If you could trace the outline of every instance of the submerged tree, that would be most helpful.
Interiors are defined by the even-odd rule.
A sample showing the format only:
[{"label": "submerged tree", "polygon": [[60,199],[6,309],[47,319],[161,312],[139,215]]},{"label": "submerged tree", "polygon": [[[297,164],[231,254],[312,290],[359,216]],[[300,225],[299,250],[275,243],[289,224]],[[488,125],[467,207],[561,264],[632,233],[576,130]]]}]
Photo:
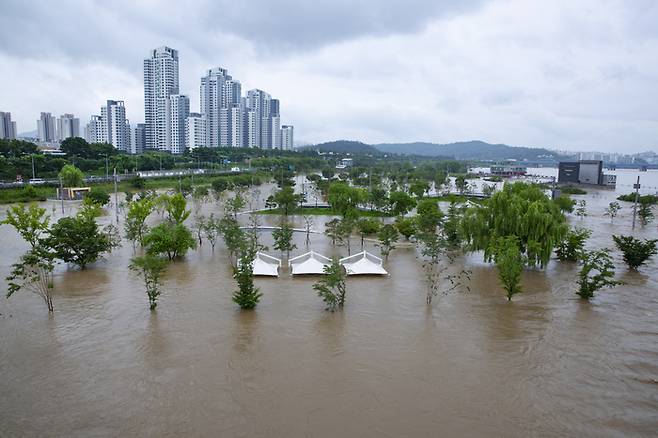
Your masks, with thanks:
[{"label": "submerged tree", "polygon": [[518,243],[518,239],[514,236],[508,236],[497,241],[495,250],[494,259],[498,272],[498,276],[509,302],[515,294],[522,292],[521,283],[521,273],[525,264],[525,258],[520,249]]},{"label": "submerged tree", "polygon": [[623,254],[623,258],[630,268],[634,270],[646,263],[650,257],[658,253],[657,245],[658,239],[650,240],[644,240],[637,239],[631,236],[621,236],[612,235],[613,239],[617,247]]},{"label": "submerged tree", "polygon": [[144,245],[148,254],[155,255],[166,255],[170,261],[172,260],[184,257],[189,249],[196,249],[196,241],[189,229],[185,225],[169,222],[165,222],[153,228],[150,231],[144,238]]},{"label": "submerged tree", "polygon": [[153,210],[154,206],[152,199],[147,197],[131,202],[128,205],[128,210],[124,226],[125,232],[125,237],[134,243],[137,242],[142,246],[144,236],[148,231],[148,227],[146,224],[146,220]]},{"label": "submerged tree", "polygon": [[614,222],[615,217],[617,216],[622,207],[621,206],[618,202],[614,201],[615,202],[610,202],[608,206],[605,211],[604,215],[608,216],[611,218],[611,222]]},{"label": "submerged tree", "polygon": [[336,239],[340,247],[341,246],[345,246],[348,252],[348,255],[351,255],[351,235],[355,225],[355,222],[351,219],[345,218],[340,221],[336,230]]},{"label": "submerged tree", "polygon": [[232,300],[243,309],[254,309],[262,296],[258,288],[254,287],[253,274],[253,262],[256,256],[256,249],[253,245],[243,244],[241,248],[240,256],[238,266],[234,267],[233,276],[237,283],[238,289],[233,293]]},{"label": "submerged tree", "polygon": [[646,200],[644,199],[640,199],[639,208],[637,211],[638,216],[640,219],[640,223],[644,226],[648,225],[649,223],[653,221],[654,217],[653,208],[653,203]]},{"label": "submerged tree", "polygon": [[575,214],[582,219],[587,216],[587,210],[586,208],[587,204],[586,200],[582,199],[576,203],[576,207]]},{"label": "submerged tree", "polygon": [[6,278],[8,285],[7,299],[20,289],[29,290],[44,299],[49,311],[53,311],[52,293],[54,286],[53,280],[54,260],[54,254],[43,242],[42,237],[48,232],[49,218],[46,214],[46,210],[35,205],[31,205],[26,209],[23,204],[9,208],[6,219],[0,223],[13,226],[20,235],[30,246],[30,250],[21,257],[18,263],[13,264],[10,273]]},{"label": "submerged tree", "polygon": [[440,209],[436,200],[428,199],[424,199],[419,202],[417,206],[417,215],[415,218],[416,224],[415,224],[419,231],[423,233],[435,233],[437,227],[441,222],[443,218],[443,214]]},{"label": "submerged tree", "polygon": [[45,302],[50,313],[54,311],[52,295],[54,288],[53,276],[54,264],[54,255],[46,248],[37,244],[21,257],[19,262],[12,265],[11,273],[6,278],[8,285],[7,299],[20,289],[28,290],[40,296]]},{"label": "submerged tree", "polygon": [[443,224],[443,228],[442,230],[447,242],[451,248],[457,248],[461,246],[463,240],[461,228],[461,224],[464,208],[458,207],[456,202],[452,201],[449,206],[446,218]]},{"label": "submerged tree", "polygon": [[531,266],[539,264],[542,268],[548,263],[554,248],[563,238],[568,229],[565,218],[560,209],[538,186],[518,182],[513,184],[507,184],[481,205],[475,205],[467,209],[462,221],[464,236],[470,250],[483,250],[486,261],[493,261],[497,239],[516,235],[521,253],[525,255],[526,263]]},{"label": "submerged tree", "polygon": [[274,249],[286,254],[286,258],[288,258],[291,251],[298,247],[293,243],[293,236],[294,230],[285,218],[280,225],[280,228],[273,230],[272,235],[274,242]]},{"label": "submerged tree", "polygon": [[308,215],[303,215],[302,218],[304,222],[305,230],[305,242],[306,246],[308,246],[310,242],[310,234],[312,230],[312,228],[314,224],[314,219],[313,217]]},{"label": "submerged tree", "polygon": [[245,235],[238,222],[232,215],[226,215],[221,219],[219,224],[221,233],[228,251],[229,251],[229,257],[233,266],[237,266],[237,258],[236,258],[241,246],[245,240]]},{"label": "submerged tree", "polygon": [[203,231],[207,240],[211,245],[213,253],[216,245],[216,243],[218,238],[221,233],[221,220],[215,217],[213,212],[211,213],[208,218],[203,224]]},{"label": "submerged tree", "polygon": [[340,222],[340,219],[335,218],[325,223],[325,235],[330,238],[332,245],[335,245],[338,238]]},{"label": "submerged tree", "polygon": [[385,224],[380,230],[378,234],[379,243],[378,245],[380,248],[381,254],[385,260],[388,260],[389,255],[392,250],[395,249],[395,244],[398,239],[398,232],[395,226],[390,224]]},{"label": "submerged tree", "polygon": [[29,243],[33,249],[39,244],[40,239],[48,230],[50,219],[46,214],[46,210],[37,206],[36,204],[31,204],[27,210],[23,204],[19,204],[10,208],[7,212],[7,217],[0,224],[7,224],[13,226],[25,241]]},{"label": "submerged tree", "polygon": [[345,183],[340,182],[331,184],[329,188],[327,199],[332,208],[344,218],[356,219],[359,215],[358,207],[360,203],[365,202],[367,198],[367,193],[364,189],[353,187],[351,187]]},{"label": "submerged tree", "polygon": [[395,221],[395,226],[398,232],[408,241],[418,231],[416,226],[416,222],[414,218],[408,217],[398,217]]},{"label": "submerged tree", "polygon": [[578,285],[579,287],[577,294],[582,298],[588,300],[592,298],[595,292],[605,287],[613,287],[622,283],[614,280],[614,265],[608,249],[603,249],[594,251],[584,252],[581,259],[582,263],[582,267],[579,273]]},{"label": "submerged tree", "polygon": [[273,203],[280,209],[284,216],[287,216],[295,211],[299,205],[302,200],[303,195],[294,193],[294,188],[290,186],[285,186],[275,193],[272,198]]},{"label": "submerged tree", "polygon": [[[446,239],[443,237],[431,232],[421,233],[417,236],[417,240],[423,259],[422,264],[425,274],[426,283],[428,287],[426,297],[426,304],[431,305],[433,298],[441,294],[446,295],[464,285],[466,280],[470,280],[470,274],[467,270],[462,270],[457,273],[449,273],[454,261],[453,255],[449,250],[449,245]],[[448,286],[442,290],[441,287],[444,282],[448,282]]]},{"label": "submerged tree", "polygon": [[146,255],[142,256],[134,257],[131,261],[129,268],[143,277],[146,291],[149,301],[149,306],[150,310],[154,310],[157,305],[157,300],[161,293],[161,278],[167,267],[167,261],[161,257],[147,253]]},{"label": "submerged tree", "polygon": [[317,291],[319,297],[324,301],[327,306],[327,310],[333,311],[344,307],[346,296],[346,274],[343,267],[339,263],[338,259],[334,258],[331,264],[325,266],[324,271],[326,275],[313,285],[313,289]]},{"label": "submerged tree", "polygon": [[68,263],[77,264],[81,269],[85,269],[87,265],[93,263],[99,259],[103,253],[107,253],[119,245],[119,238],[115,233],[116,229],[110,226],[100,229],[95,219],[93,211],[83,209],[74,217],[64,217],[52,226],[47,237],[43,240],[43,244],[52,251],[54,257]]},{"label": "submerged tree", "polygon": [[371,218],[362,218],[357,221],[356,226],[361,237],[361,247],[364,248],[364,240],[366,235],[373,235],[378,233],[381,227],[381,223],[377,219]]},{"label": "submerged tree", "polygon": [[187,204],[184,196],[180,193],[176,193],[175,195],[169,196],[164,197],[164,206],[166,213],[167,211],[169,221],[175,224],[181,224],[191,215],[191,210],[186,210]]},{"label": "submerged tree", "polygon": [[580,260],[586,240],[591,236],[591,229],[575,228],[570,230],[569,230],[561,242],[557,245],[556,252],[557,257],[562,261],[576,261]]}]

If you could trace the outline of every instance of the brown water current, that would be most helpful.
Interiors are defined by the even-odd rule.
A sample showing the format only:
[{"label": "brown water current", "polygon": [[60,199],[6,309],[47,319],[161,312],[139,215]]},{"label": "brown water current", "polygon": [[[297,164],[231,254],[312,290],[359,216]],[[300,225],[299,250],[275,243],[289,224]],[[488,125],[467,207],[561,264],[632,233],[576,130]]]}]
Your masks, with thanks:
[{"label": "brown water current", "polygon": [[[430,308],[426,304],[422,269],[412,248],[397,248],[385,265],[391,276],[380,278],[349,278],[346,309],[330,314],[312,289],[314,278],[291,278],[285,271],[280,278],[256,280],[264,295],[255,311],[240,311],[230,298],[235,286],[222,242],[213,253],[208,242],[169,268],[156,312],[149,312],[142,281],[127,269],[133,248],[126,244],[85,271],[59,266],[56,276],[55,312],[51,316],[38,296],[22,291],[0,302],[0,437],[188,436],[267,437],[589,436],[594,437],[656,436],[658,432],[658,258],[636,272],[628,272],[617,250],[612,250],[623,286],[601,291],[589,304],[575,296],[577,265],[552,261],[546,270],[526,270],[523,275],[524,293],[507,303],[493,267],[482,262],[481,253],[457,259],[455,266],[472,270],[471,291],[439,297]],[[611,233],[629,234],[631,210],[626,203],[613,225],[602,213],[616,193],[595,190],[586,195],[589,217],[569,221],[595,230],[588,246],[613,248]],[[10,227],[0,226],[0,275],[4,277],[26,247]],[[332,247],[322,234],[313,234],[310,247],[326,255],[347,255],[343,248]],[[655,223],[635,231],[642,238],[658,237]],[[297,233],[295,255],[306,249],[303,234]],[[262,216],[264,224],[276,224],[277,217]],[[263,241],[271,247],[271,234],[263,232]],[[294,217],[296,227],[304,227],[301,217]],[[352,250],[360,248],[360,240],[354,237]],[[315,217],[319,228],[328,218]],[[366,249],[379,254],[371,242]]]}]

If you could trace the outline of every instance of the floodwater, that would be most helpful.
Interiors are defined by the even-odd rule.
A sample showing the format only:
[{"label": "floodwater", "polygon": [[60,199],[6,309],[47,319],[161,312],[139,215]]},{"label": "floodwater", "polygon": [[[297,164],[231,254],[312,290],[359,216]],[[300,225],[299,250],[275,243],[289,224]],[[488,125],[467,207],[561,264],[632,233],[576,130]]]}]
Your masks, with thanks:
[{"label": "floodwater", "polygon": [[[427,307],[422,271],[412,248],[396,249],[387,264],[389,278],[349,278],[347,304],[343,312],[328,313],[312,289],[313,278],[257,279],[264,296],[255,311],[240,311],[230,298],[235,287],[222,243],[212,252],[206,244],[169,268],[157,310],[150,313],[141,281],[127,267],[133,251],[129,243],[85,271],[61,268],[57,272],[53,316],[38,297],[23,290],[0,304],[0,436],[106,437],[111,436],[333,437],[470,436],[587,436],[596,437],[655,436],[658,429],[658,264],[656,259],[636,273],[626,270],[616,250],[617,275],[626,285],[601,291],[589,304],[575,296],[577,266],[552,261],[545,271],[527,270],[523,275],[524,293],[507,303],[493,270],[477,253],[456,261],[455,270],[464,266],[472,271],[471,291],[443,296]],[[585,195],[590,216],[570,221],[595,229],[590,247],[612,247],[611,233],[630,233],[630,209],[627,203],[613,225],[601,213],[616,194],[602,190]],[[9,227],[0,226],[0,275],[4,276],[25,247]],[[310,247],[327,255],[345,255],[345,249],[332,247],[321,234],[313,234]],[[655,223],[635,231],[643,238],[658,236]],[[303,234],[296,234],[298,253],[305,249]],[[264,215],[263,224],[274,224],[277,218]],[[315,217],[317,228],[328,218]],[[271,235],[263,233],[265,243],[271,245]],[[295,226],[303,227],[301,218],[295,218]],[[361,246],[355,237],[352,250]],[[370,242],[366,249],[378,253]]]}]

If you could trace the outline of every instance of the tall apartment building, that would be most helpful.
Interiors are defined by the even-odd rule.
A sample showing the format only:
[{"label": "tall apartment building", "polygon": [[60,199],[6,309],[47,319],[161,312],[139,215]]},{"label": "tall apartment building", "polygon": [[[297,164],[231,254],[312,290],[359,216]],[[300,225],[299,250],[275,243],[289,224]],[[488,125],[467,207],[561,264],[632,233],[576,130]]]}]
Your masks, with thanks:
[{"label": "tall apartment building", "polygon": [[146,139],[146,124],[139,123],[134,126],[136,127],[130,129],[130,146],[129,153],[134,154],[139,154],[143,153],[145,149]]},{"label": "tall apartment building", "polygon": [[57,141],[61,142],[62,141],[68,138],[76,137],[80,137],[80,120],[73,115],[68,113],[60,116],[57,120]]},{"label": "tall apartment building", "polygon": [[260,133],[259,129],[260,127],[259,118],[258,120],[256,111],[250,108],[244,108],[243,117],[243,147],[259,147]]},{"label": "tall apartment building", "polygon": [[281,127],[282,147],[283,150],[292,150],[294,146],[294,127],[291,125],[285,125]]},{"label": "tall apartment building", "polygon": [[180,154],[184,152],[185,148],[185,123],[190,111],[190,107],[189,96],[176,94],[169,97],[168,116],[168,130],[170,135],[169,142],[169,149],[171,153]]},{"label": "tall apartment building", "polygon": [[271,96],[267,93],[258,89],[252,89],[247,92],[245,103],[245,107],[254,112],[255,136],[253,140],[249,137],[249,143],[245,146],[271,149],[272,143],[272,135],[270,110]]},{"label": "tall apartment building", "polygon": [[92,115],[90,120],[85,127],[84,132],[84,136],[85,140],[89,143],[101,143],[105,141],[103,134],[101,115]]},{"label": "tall apartment building", "polygon": [[104,142],[111,144],[118,150],[128,152],[130,148],[130,126],[126,116],[125,106],[123,101],[107,100],[106,105],[101,108],[101,125],[104,137]]},{"label": "tall apartment building", "polygon": [[37,121],[37,126],[38,138],[40,142],[47,143],[53,143],[57,141],[57,138],[55,126],[55,117],[48,112],[42,112],[39,119]]},{"label": "tall apartment building", "polygon": [[270,117],[268,123],[270,128],[270,132],[271,136],[270,143],[272,149],[282,149],[281,142],[281,124],[279,108],[280,104],[278,99],[272,99],[270,102]]},{"label": "tall apartment building", "polygon": [[6,112],[0,111],[0,139],[15,139],[17,133],[16,122],[12,121],[10,112]]},{"label": "tall apartment building", "polygon": [[147,149],[156,149],[164,151],[171,151],[171,129],[169,117],[170,113],[170,95],[179,95],[179,59],[177,50],[163,46],[150,51],[148,57],[144,59],[144,87],[145,109],[146,145]]},{"label": "tall apartment building", "polygon": [[228,121],[243,117],[233,115],[234,108],[239,106],[241,102],[241,83],[231,77],[226,69],[217,67],[207,71],[206,75],[201,78],[200,91],[200,113],[206,117],[207,133],[206,143],[208,147],[231,146],[235,139],[240,139],[242,135],[241,125],[238,130],[233,130],[233,124]]},{"label": "tall apartment building", "polygon": [[188,149],[193,150],[199,147],[206,147],[207,133],[206,119],[205,116],[199,113],[190,113],[186,120],[185,129],[185,144]]}]

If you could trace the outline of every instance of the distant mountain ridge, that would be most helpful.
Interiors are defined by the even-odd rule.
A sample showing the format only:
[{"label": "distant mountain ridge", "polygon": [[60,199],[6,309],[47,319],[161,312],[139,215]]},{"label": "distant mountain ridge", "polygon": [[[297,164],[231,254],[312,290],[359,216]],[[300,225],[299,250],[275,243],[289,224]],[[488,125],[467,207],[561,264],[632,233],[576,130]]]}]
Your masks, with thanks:
[{"label": "distant mountain ridge", "polygon": [[562,157],[555,152],[544,148],[516,147],[503,144],[492,144],[477,140],[458,142],[446,144],[438,144],[421,142],[409,143],[392,143],[378,144],[372,145],[377,149],[387,153],[410,154],[428,156],[446,156],[461,160],[504,160],[508,159],[523,160],[535,160],[558,159]]},{"label": "distant mountain ridge", "polygon": [[358,141],[344,140],[336,140],[338,141],[327,142],[313,145],[304,146],[298,149],[314,149],[323,152],[333,152],[343,154],[363,154],[382,155],[381,151],[371,145],[366,144]]},{"label": "distant mountain ridge", "polygon": [[378,155],[383,153],[388,154],[417,155],[422,156],[451,158],[461,160],[527,160],[534,161],[557,160],[568,158],[553,151],[543,148],[517,147],[501,144],[492,144],[477,140],[444,144],[426,143],[428,142],[368,144],[359,141],[340,140],[303,147],[305,148],[316,149],[323,152]]}]

